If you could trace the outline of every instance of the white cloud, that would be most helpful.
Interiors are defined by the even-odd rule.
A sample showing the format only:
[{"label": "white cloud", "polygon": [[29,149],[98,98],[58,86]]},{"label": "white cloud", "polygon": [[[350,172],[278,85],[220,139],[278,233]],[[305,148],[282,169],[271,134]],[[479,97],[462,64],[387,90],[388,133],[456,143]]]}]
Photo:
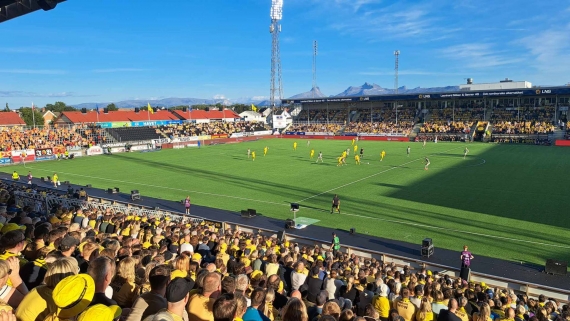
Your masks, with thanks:
[{"label": "white cloud", "polygon": [[338,31],[342,34],[363,37],[372,42],[381,41],[386,39],[418,37],[429,34],[431,40],[444,36],[456,30],[452,29],[446,29],[436,26],[437,16],[432,14],[430,6],[418,5],[404,5],[399,2],[393,5],[378,9],[370,9],[362,10],[357,14],[346,14],[341,17],[334,17],[335,22],[331,23],[330,27]]},{"label": "white cloud", "polygon": [[225,95],[221,94],[217,94],[213,96],[213,99],[220,100],[224,100],[226,99]]},{"label": "white cloud", "polygon": [[570,60],[570,24],[565,27],[559,27],[545,30],[541,32],[523,38],[515,42],[526,48],[533,60],[532,64],[534,68],[541,72],[552,72],[557,73],[566,72],[570,72],[570,67],[568,63]]},{"label": "white cloud", "polygon": [[108,69],[96,69],[92,70],[92,72],[97,73],[108,73],[127,72],[139,72],[146,71],[149,69],[135,68],[110,68]]},{"label": "white cloud", "polygon": [[461,62],[463,66],[470,68],[483,68],[494,67],[522,62],[524,60],[519,57],[515,57],[505,52],[496,51],[493,44],[489,43],[467,43],[463,44],[455,45],[440,50],[441,56]]}]

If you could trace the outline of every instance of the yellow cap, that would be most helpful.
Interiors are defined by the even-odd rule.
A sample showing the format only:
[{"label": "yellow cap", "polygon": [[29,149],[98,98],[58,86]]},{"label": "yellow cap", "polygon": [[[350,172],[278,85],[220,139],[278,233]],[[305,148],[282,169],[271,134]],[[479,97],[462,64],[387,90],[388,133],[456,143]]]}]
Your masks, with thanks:
[{"label": "yellow cap", "polygon": [[258,277],[262,276],[263,274],[264,273],[258,270],[254,270],[250,275],[251,280],[252,279],[256,279]]},{"label": "yellow cap", "polygon": [[13,223],[8,223],[2,226],[1,232],[4,234],[7,233],[11,231],[18,230],[25,230],[26,228],[25,226],[21,226],[17,224]]},{"label": "yellow cap", "polygon": [[152,245],[151,243],[147,241],[148,242],[144,242],[142,246],[144,248],[142,249],[147,249],[151,247]]},{"label": "yellow cap", "polygon": [[200,261],[202,257],[199,253],[194,253],[192,256],[192,260],[196,261]]},{"label": "yellow cap", "polygon": [[82,313],[76,321],[88,321],[92,320],[111,321],[117,318],[121,315],[122,311],[120,307],[115,305],[108,307],[102,304],[97,304],[90,307]]},{"label": "yellow cap", "polygon": [[92,301],[95,291],[95,285],[92,277],[87,274],[79,274],[70,276],[69,276],[59,282],[53,291],[52,296],[54,302],[58,308],[58,312],[57,314],[60,319],[67,318],[72,318],[76,316],[86,309]]}]

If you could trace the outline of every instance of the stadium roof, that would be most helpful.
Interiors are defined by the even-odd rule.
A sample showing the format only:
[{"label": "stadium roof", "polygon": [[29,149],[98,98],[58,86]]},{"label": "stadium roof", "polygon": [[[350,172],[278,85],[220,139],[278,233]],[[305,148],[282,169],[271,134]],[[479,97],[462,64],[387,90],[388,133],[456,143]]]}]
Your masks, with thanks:
[{"label": "stadium roof", "polygon": [[8,20],[16,18],[35,11],[42,10],[47,11],[55,8],[57,4],[66,1],[64,0],[0,0],[0,23],[4,22]]},{"label": "stadium roof", "polygon": [[406,101],[411,100],[464,99],[502,98],[507,97],[534,97],[560,95],[570,95],[570,86],[563,86],[561,87],[542,87],[514,89],[496,90],[474,91],[467,90],[451,92],[431,92],[412,94],[407,94],[360,96],[336,97],[309,98],[293,99],[283,99],[281,104],[309,103],[316,103],[360,102],[375,101]]},{"label": "stadium roof", "polygon": [[100,112],[98,116],[96,111],[92,111],[84,113],[78,111],[62,112],[58,119],[58,121],[65,123],[70,123],[74,124],[81,123],[114,122],[146,121],[150,120],[155,121],[179,120],[178,118],[167,110],[160,110],[151,114],[146,111],[141,111],[138,113],[130,110],[125,111],[111,111],[107,113]]},{"label": "stadium roof", "polygon": [[185,112],[181,110],[175,110],[172,112],[180,118],[184,120],[197,119],[216,119],[237,118],[241,117],[233,111],[228,109],[224,109],[223,111],[218,111],[214,110],[210,111],[198,110],[187,111]]},{"label": "stadium roof", "polygon": [[11,126],[26,125],[26,124],[22,118],[21,118],[17,112],[0,112],[0,126]]}]

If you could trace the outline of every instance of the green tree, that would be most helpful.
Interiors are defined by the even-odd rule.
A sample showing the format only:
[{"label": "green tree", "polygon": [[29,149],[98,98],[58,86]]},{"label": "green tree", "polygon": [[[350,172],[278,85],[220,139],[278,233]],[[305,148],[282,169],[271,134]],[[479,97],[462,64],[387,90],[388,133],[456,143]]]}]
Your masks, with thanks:
[{"label": "green tree", "polygon": [[6,103],[4,111],[6,112],[10,112],[11,111],[9,107],[8,103]]},{"label": "green tree", "polygon": [[110,103],[112,104],[108,104],[106,108],[109,110],[107,111],[117,111],[118,109],[114,103]]},{"label": "green tree", "polygon": [[21,107],[20,110],[20,116],[28,126],[34,126],[34,116],[35,118],[35,125],[38,126],[44,126],[44,119],[42,113],[37,109],[36,108],[33,112],[31,108],[27,107]]},{"label": "green tree", "polygon": [[56,104],[47,104],[44,109],[54,112],[72,111],[76,111],[77,109],[71,106],[66,105],[64,102],[58,101],[54,103]]}]

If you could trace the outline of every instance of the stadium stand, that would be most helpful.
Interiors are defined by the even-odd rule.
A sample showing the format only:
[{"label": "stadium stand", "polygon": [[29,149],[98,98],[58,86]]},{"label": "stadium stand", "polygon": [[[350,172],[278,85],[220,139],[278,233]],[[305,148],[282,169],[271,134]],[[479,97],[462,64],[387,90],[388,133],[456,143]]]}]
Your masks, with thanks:
[{"label": "stadium stand", "polygon": [[113,128],[107,129],[109,133],[113,138],[119,142],[138,141],[150,140],[164,138],[155,128],[149,127],[126,127],[124,128]]},{"label": "stadium stand", "polygon": [[[334,254],[328,246],[304,245],[284,239],[228,228],[223,230],[202,220],[178,220],[137,214],[132,208],[93,206],[77,190],[64,192],[28,186],[22,187],[2,181],[0,185],[0,217],[2,224],[0,242],[0,279],[5,280],[8,291],[0,305],[1,310],[14,310],[18,320],[67,319],[91,320],[87,317],[97,312],[97,320],[110,321],[120,317],[125,320],[143,320],[148,317],[160,318],[161,313],[169,320],[182,320],[188,314],[188,320],[217,320],[228,314],[230,319],[250,320],[252,314],[265,320],[302,321],[315,320],[390,320],[435,320],[451,313],[460,319],[487,320],[569,320],[570,312],[563,302],[542,295],[535,298],[506,289],[489,287],[484,283],[474,283],[423,268],[416,270],[340,251]],[[30,195],[27,205],[17,207],[20,195]],[[42,207],[41,196],[50,198],[49,207]],[[82,303],[69,308],[69,301]]]},{"label": "stadium stand", "polygon": [[69,126],[29,128],[20,126],[6,127],[1,128],[0,137],[0,150],[5,151],[40,148],[51,148],[59,146],[69,149],[77,147],[83,148],[93,145],[107,142],[108,138],[102,129],[92,125],[85,124],[83,125]]}]

